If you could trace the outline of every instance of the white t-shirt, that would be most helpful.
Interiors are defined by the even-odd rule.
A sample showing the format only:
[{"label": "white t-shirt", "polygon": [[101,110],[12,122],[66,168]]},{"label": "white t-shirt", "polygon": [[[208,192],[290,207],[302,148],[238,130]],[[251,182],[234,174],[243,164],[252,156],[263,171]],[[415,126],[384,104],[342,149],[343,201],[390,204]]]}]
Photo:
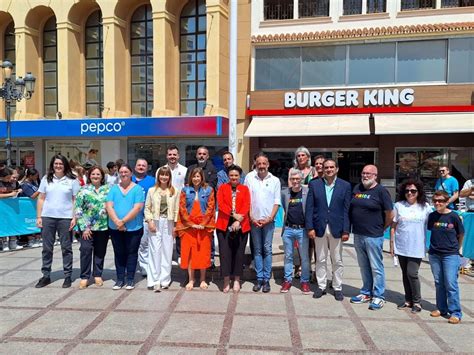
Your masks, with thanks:
[{"label": "white t-shirt", "polygon": [[106,179],[105,179],[107,184],[111,186],[119,183],[119,179],[118,175],[113,175],[107,174],[105,175]]},{"label": "white t-shirt", "polygon": [[[466,206],[469,211],[474,211],[474,194],[471,192],[470,196],[464,198],[466,202]],[[471,180],[467,180],[463,186],[462,190],[471,190],[473,184],[472,184]]]},{"label": "white t-shirt", "polygon": [[76,196],[81,187],[78,180],[69,178],[64,176],[60,179],[53,175],[53,181],[49,184],[45,175],[41,181],[38,191],[45,194],[45,199],[42,210],[41,217],[62,218],[73,218],[73,196]]},{"label": "white t-shirt", "polygon": [[280,180],[268,172],[267,176],[263,180],[259,178],[258,174],[252,174],[250,173],[246,176],[244,184],[249,188],[251,196],[251,217],[257,220],[266,218],[271,216],[274,204],[281,205],[281,187]]},{"label": "white t-shirt", "polygon": [[423,258],[425,255],[425,242],[427,227],[428,216],[432,211],[431,207],[426,203],[424,206],[417,203],[411,205],[406,201],[395,202],[394,209],[394,220],[397,224],[394,241],[394,248],[395,254],[415,258]]},{"label": "white t-shirt", "polygon": [[186,183],[185,180],[187,169],[186,167],[178,163],[177,164],[173,170],[168,164],[164,165],[170,168],[172,175],[172,184],[175,189],[180,190],[184,187]]}]

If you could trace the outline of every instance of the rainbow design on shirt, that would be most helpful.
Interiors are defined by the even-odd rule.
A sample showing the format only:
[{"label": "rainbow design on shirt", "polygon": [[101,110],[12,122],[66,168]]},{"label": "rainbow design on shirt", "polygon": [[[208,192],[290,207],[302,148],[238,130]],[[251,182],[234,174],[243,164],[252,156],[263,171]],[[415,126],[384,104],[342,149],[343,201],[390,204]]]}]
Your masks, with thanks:
[{"label": "rainbow design on shirt", "polygon": [[455,226],[451,223],[441,222],[435,222],[433,226],[436,229],[453,229],[454,227]]},{"label": "rainbow design on shirt", "polygon": [[289,204],[293,204],[302,203],[303,199],[301,198],[295,198],[291,199],[290,197],[289,202]]},{"label": "rainbow design on shirt", "polygon": [[367,194],[360,193],[356,193],[354,196],[354,198],[359,199],[370,199],[371,196]]}]

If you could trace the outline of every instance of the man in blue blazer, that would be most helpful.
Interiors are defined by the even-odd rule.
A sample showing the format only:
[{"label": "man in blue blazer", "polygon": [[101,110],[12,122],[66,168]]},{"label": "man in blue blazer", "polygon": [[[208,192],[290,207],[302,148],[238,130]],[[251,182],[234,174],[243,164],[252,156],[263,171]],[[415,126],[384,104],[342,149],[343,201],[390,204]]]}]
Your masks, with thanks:
[{"label": "man in blue blazer", "polygon": [[319,298],[326,294],[327,278],[327,263],[328,251],[331,258],[333,274],[333,279],[332,284],[334,291],[335,300],[342,301],[344,297],[342,291],[343,262],[342,259],[342,243],[349,239],[350,226],[349,217],[349,209],[351,197],[351,187],[349,183],[343,179],[337,178],[338,168],[337,162],[332,159],[326,159],[323,164],[323,179],[312,180],[309,185],[309,190],[306,205],[305,226],[308,232],[308,238],[315,239],[316,257],[316,276],[318,284],[318,288],[314,293],[313,298]]}]

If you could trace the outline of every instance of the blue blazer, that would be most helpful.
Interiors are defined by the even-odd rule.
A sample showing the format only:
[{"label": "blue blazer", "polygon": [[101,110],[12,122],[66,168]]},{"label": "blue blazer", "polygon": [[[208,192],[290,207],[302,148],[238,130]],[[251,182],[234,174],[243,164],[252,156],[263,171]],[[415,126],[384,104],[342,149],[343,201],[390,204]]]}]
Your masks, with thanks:
[{"label": "blue blazer", "polygon": [[342,234],[350,232],[349,209],[351,198],[351,184],[342,179],[337,178],[335,184],[334,191],[328,207],[326,195],[325,184],[324,179],[318,179],[312,180],[309,184],[309,191],[306,203],[305,228],[308,230],[314,229],[317,237],[323,237],[328,223],[332,234],[336,238],[341,238]]}]

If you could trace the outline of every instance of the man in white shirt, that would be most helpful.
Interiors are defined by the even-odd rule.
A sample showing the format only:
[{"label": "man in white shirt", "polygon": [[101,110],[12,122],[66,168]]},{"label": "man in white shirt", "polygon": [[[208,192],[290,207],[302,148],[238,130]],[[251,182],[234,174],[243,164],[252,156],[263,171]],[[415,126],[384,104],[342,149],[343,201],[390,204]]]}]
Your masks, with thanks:
[{"label": "man in white shirt", "polygon": [[257,282],[253,288],[254,292],[262,291],[266,293],[270,291],[269,279],[270,279],[272,264],[272,240],[275,227],[274,220],[279,208],[281,204],[281,191],[280,180],[268,171],[269,165],[268,157],[263,153],[258,153],[255,160],[256,174],[250,174],[246,176],[245,183],[250,190],[251,198],[251,208],[250,212],[251,226],[251,237],[253,242],[255,270],[257,274]]},{"label": "man in white shirt", "polygon": [[[167,166],[171,169],[172,177],[172,184],[175,189],[179,191],[183,188],[186,184],[185,178],[187,173],[187,168],[179,163],[180,156],[179,153],[179,148],[173,144],[167,147],[167,164],[164,165]],[[177,262],[173,260],[172,263],[174,266],[180,264],[181,244],[180,246],[181,238],[175,238],[176,246],[176,255],[178,259]]]},{"label": "man in white shirt", "polygon": [[186,183],[185,179],[187,171],[187,168],[179,163],[180,156],[179,154],[179,150],[177,146],[173,144],[173,145],[168,146],[167,151],[167,164],[164,165],[167,166],[171,169],[172,175],[172,184],[175,189],[180,190],[183,188]]}]

